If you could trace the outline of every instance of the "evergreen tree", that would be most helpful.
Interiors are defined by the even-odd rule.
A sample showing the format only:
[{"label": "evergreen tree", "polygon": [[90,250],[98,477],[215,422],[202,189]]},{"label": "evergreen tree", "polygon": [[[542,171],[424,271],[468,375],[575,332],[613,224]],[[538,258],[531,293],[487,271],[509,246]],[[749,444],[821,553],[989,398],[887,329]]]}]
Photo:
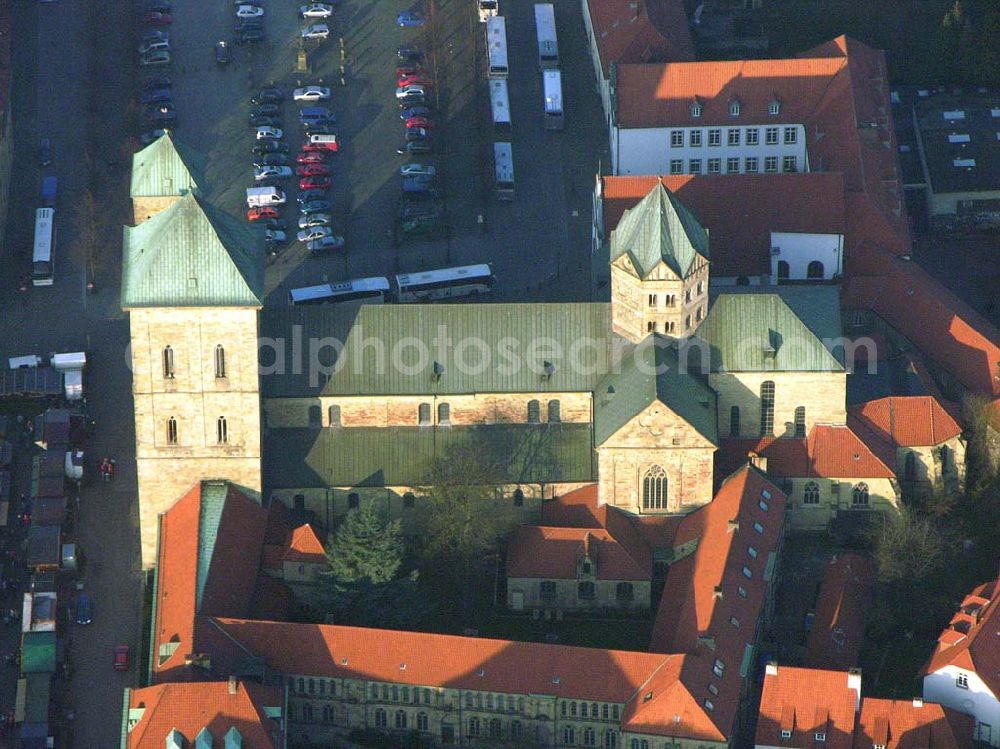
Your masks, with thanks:
[{"label": "evergreen tree", "polygon": [[326,553],[330,576],[340,585],[363,583],[378,585],[392,581],[396,576],[402,564],[405,548],[400,521],[391,521],[371,502],[362,507],[349,511],[326,548]]}]

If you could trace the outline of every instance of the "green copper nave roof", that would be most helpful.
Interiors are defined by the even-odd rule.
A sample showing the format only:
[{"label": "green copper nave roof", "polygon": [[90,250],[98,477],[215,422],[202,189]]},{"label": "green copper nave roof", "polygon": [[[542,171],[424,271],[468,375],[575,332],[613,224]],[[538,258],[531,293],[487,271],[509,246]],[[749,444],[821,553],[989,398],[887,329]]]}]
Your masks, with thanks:
[{"label": "green copper nave roof", "polygon": [[647,277],[660,261],[664,262],[682,279],[687,276],[699,255],[707,260],[709,256],[709,234],[693,214],[662,183],[658,183],[635,207],[626,211],[611,236],[611,261],[627,253],[643,279]]},{"label": "green copper nave roof", "polygon": [[123,242],[123,270],[121,304],[124,309],[142,307],[260,307],[263,289],[264,264],[261,243],[245,223],[189,193],[168,208],[136,227],[125,227]]},{"label": "green copper nave roof", "polygon": [[202,195],[205,188],[204,179],[204,158],[183,144],[176,141],[171,133],[168,132],[133,155],[131,175],[130,197],[179,196],[194,192]]}]

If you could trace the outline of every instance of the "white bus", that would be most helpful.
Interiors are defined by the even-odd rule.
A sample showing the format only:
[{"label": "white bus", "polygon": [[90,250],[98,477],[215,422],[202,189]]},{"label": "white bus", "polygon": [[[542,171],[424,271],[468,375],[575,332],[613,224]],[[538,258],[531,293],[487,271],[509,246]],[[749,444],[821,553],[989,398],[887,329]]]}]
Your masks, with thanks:
[{"label": "white bus", "polygon": [[504,16],[493,16],[486,21],[486,34],[489,70],[489,76],[506,78],[509,72],[508,67],[506,24]]},{"label": "white bus", "polygon": [[410,274],[404,274],[395,276],[397,302],[422,302],[445,298],[479,294],[490,292],[495,283],[490,266],[486,264],[481,264]]},{"label": "white bus", "polygon": [[55,237],[54,231],[54,208],[38,208],[36,214],[33,255],[31,277],[33,286],[50,286],[54,284],[53,265],[53,253]]},{"label": "white bus", "polygon": [[554,68],[559,66],[559,58],[554,9],[554,5],[550,3],[534,5],[535,20],[537,32],[538,56],[538,64],[540,69]]},{"label": "white bus", "polygon": [[495,133],[509,133],[511,129],[511,122],[507,80],[503,78],[490,78],[488,82],[490,94],[490,100],[492,119]]},{"label": "white bus", "polygon": [[498,15],[498,0],[478,0],[478,9],[479,21],[484,24],[489,18]]},{"label": "white bus", "polygon": [[542,74],[543,80],[544,106],[544,128],[552,130],[561,130],[564,126],[564,119],[561,74],[559,70],[543,70]]},{"label": "white bus", "polygon": [[495,191],[497,199],[507,201],[514,201],[514,175],[511,142],[494,142],[495,179]]},{"label": "white bus", "polygon": [[389,282],[386,277],[372,277],[329,284],[324,284],[293,289],[289,292],[289,302],[293,305],[306,305],[330,303],[358,302],[372,304],[382,304],[390,288]]}]

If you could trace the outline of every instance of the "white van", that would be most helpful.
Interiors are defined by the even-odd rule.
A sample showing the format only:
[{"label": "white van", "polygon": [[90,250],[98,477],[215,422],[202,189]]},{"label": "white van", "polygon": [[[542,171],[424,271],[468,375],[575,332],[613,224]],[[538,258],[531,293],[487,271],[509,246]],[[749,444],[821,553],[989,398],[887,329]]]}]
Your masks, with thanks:
[{"label": "white van", "polygon": [[334,151],[334,152],[339,151],[339,142],[337,136],[334,134],[313,134],[309,136],[309,143],[322,146],[325,150]]},{"label": "white van", "polygon": [[285,204],[287,199],[285,194],[280,188],[272,187],[255,187],[246,189],[246,200],[248,207],[255,207],[279,205]]}]

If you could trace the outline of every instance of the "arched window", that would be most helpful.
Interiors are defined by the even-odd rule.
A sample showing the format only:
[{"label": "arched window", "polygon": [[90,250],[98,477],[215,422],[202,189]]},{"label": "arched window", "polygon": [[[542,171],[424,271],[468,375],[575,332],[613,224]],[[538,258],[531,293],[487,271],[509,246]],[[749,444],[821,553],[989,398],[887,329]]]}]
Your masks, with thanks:
[{"label": "arched window", "polygon": [[215,347],[214,355],[215,373],[215,378],[226,378],[225,348],[220,344]]},{"label": "arched window", "polygon": [[596,742],[596,733],[593,728],[588,726],[584,730],[583,738],[583,742],[585,746],[595,746]]},{"label": "arched window", "polygon": [[803,492],[803,505],[819,505],[819,488],[817,483],[813,481],[806,482]]},{"label": "arched window", "polygon": [[685,330],[689,330],[691,327],[691,317],[692,316],[688,315],[685,318]]},{"label": "arched window", "polygon": [[666,509],[667,503],[668,480],[665,471],[657,464],[648,469],[643,478],[642,497],[642,509]]},{"label": "arched window", "polygon": [[560,400],[554,399],[548,402],[547,410],[548,422],[551,423],[559,423],[561,419],[560,410]]},{"label": "arched window", "polygon": [[396,710],[394,718],[394,725],[396,729],[405,729],[407,726],[407,716],[405,711],[401,710]]},{"label": "arched window", "polygon": [[310,427],[314,428],[318,428],[322,426],[322,412],[319,405],[314,405],[309,407],[308,412],[308,422]]},{"label": "arched window", "polygon": [[481,733],[481,723],[478,717],[473,716],[469,720],[469,730],[468,732],[470,737],[479,737]]},{"label": "arched window", "polygon": [[647,332],[656,332],[656,322],[654,321],[647,321]]},{"label": "arched window", "polygon": [[794,436],[800,438],[804,438],[806,434],[805,407],[800,406],[795,408],[794,413]]},{"label": "arched window", "polygon": [[514,490],[513,497],[513,503],[515,507],[522,507],[524,504],[524,492],[519,488]]},{"label": "arched window", "polygon": [[440,424],[450,424],[450,404],[446,402],[443,402],[438,404],[437,408],[438,422]]},{"label": "arched window", "polygon": [[[619,582],[616,587],[616,599],[621,602],[628,602],[633,600],[634,592],[632,583],[628,582]],[[596,713],[591,717],[597,717]]]},{"label": "arched window", "polygon": [[330,427],[341,427],[341,406],[335,404],[328,407],[328,421]]},{"label": "arched window", "polygon": [[[595,595],[595,586],[593,582],[589,581],[585,581],[578,584],[578,598],[581,600],[592,600]],[[575,703],[572,704],[573,708],[575,709]]]},{"label": "arched window", "polygon": [[952,450],[946,445],[941,445],[940,452],[941,474],[950,474],[952,462]]},{"label": "arched window", "polygon": [[699,307],[696,311],[695,317],[696,321],[701,321],[703,316],[703,307]]},{"label": "arched window", "polygon": [[510,724],[510,738],[514,741],[520,741],[523,737],[523,728],[522,723],[518,720],[513,720]]},{"label": "arched window", "polygon": [[501,735],[501,722],[498,718],[494,718],[489,720],[488,727],[488,734],[490,738],[499,738]]},{"label": "arched window", "polygon": [[376,728],[383,728],[383,729],[387,727],[387,715],[385,710],[381,708],[377,708],[374,712],[374,723]]},{"label": "arched window", "polygon": [[730,437],[740,437],[740,410],[739,406],[733,405],[730,410]]},{"label": "arched window", "polygon": [[420,403],[418,407],[418,425],[429,425],[431,422],[431,407],[429,403]]},{"label": "arched window", "polygon": [[417,730],[424,731],[428,731],[428,717],[427,713],[423,712],[419,712],[416,717],[416,724]]},{"label": "arched window", "polygon": [[700,280],[697,284],[697,295],[699,296],[703,294],[704,288],[704,282]]},{"label": "arched window", "polygon": [[760,417],[760,436],[773,436],[774,424],[775,386],[773,381],[766,381],[761,384],[760,389],[761,412]]},{"label": "arched window", "polygon": [[492,693],[488,693],[485,698],[486,710],[492,710],[494,706],[494,701]]},{"label": "arched window", "polygon": [[575,731],[573,726],[565,726],[563,730],[563,741],[564,745],[571,745],[575,744]]},{"label": "arched window", "polygon": [[853,489],[852,496],[852,507],[868,507],[869,503],[869,489],[867,484],[862,482],[857,484]]},{"label": "arched window", "polygon": [[778,280],[788,280],[790,273],[790,267],[788,262],[783,260],[779,260],[777,264],[777,276]]},{"label": "arched window", "polygon": [[167,419],[166,426],[166,430],[167,444],[174,445],[178,444],[178,426],[177,419],[172,416]]},{"label": "arched window", "polygon": [[904,478],[909,481],[915,480],[916,474],[916,455],[912,452],[908,452],[905,457],[904,464]]},{"label": "arched window", "polygon": [[175,377],[174,358],[174,353],[171,346],[167,345],[163,350],[163,377],[166,379],[172,379]]},{"label": "arched window", "polygon": [[807,279],[822,279],[824,276],[824,267],[822,262],[818,261],[811,261],[807,267]]},{"label": "arched window", "polygon": [[228,441],[228,424],[225,416],[220,416],[217,420],[217,444],[226,444]]},{"label": "arched window", "polygon": [[537,400],[532,400],[528,402],[527,409],[527,418],[529,424],[536,424],[540,422],[540,402]]},{"label": "arched window", "polygon": [[617,732],[613,729],[606,729],[604,735],[604,749],[616,749],[617,743]]}]

